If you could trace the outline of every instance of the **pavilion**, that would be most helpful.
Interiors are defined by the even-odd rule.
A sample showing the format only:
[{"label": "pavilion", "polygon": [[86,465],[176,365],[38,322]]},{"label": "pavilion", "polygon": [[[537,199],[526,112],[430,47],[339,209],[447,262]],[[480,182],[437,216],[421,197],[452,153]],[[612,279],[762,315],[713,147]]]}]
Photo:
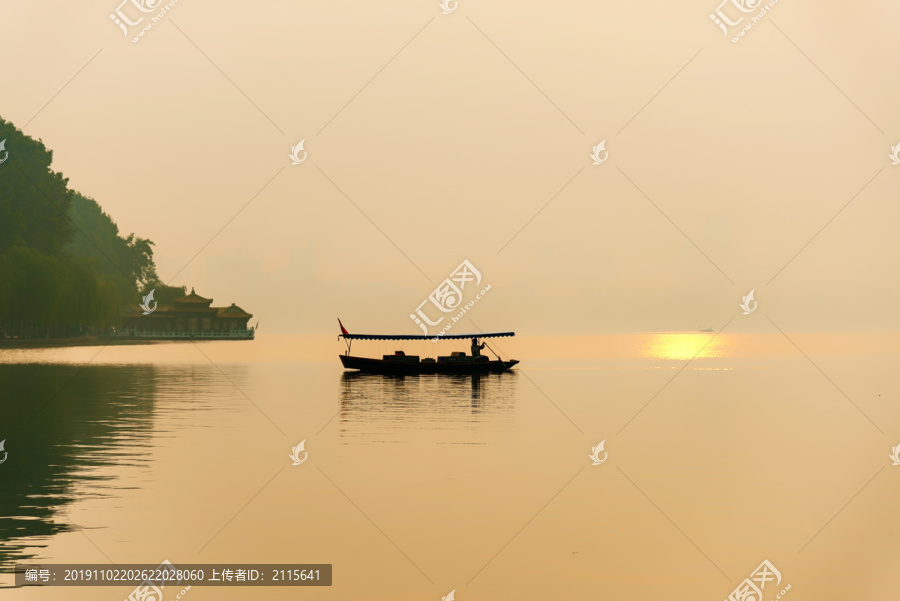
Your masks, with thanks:
[{"label": "pavilion", "polygon": [[144,309],[138,304],[128,304],[120,315],[122,319],[122,329],[138,337],[171,338],[253,338],[254,328],[248,328],[248,320],[253,316],[234,304],[227,307],[211,307],[213,299],[200,296],[192,289],[189,295],[174,299],[171,305],[158,305],[149,315],[144,315]]}]

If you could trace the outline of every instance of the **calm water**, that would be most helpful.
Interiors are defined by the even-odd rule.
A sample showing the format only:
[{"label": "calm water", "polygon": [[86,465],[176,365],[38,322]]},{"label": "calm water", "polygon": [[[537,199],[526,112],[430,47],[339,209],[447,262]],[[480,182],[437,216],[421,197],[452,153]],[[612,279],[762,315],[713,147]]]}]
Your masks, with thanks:
[{"label": "calm water", "polygon": [[[900,582],[900,466],[891,466],[890,449],[900,443],[899,342],[895,334],[737,335],[663,334],[530,338],[488,344],[522,361],[518,372],[480,377],[381,377],[343,373],[336,356],[343,348],[333,337],[261,337],[252,342],[216,342],[0,351],[0,436],[9,458],[0,466],[0,563],[6,571],[17,561],[104,563],[333,563],[333,588],[191,588],[184,599],[306,599],[439,600],[455,588],[458,601],[473,599],[724,599],[766,558],[781,571],[783,582],[764,589],[768,601],[789,584],[786,600],[895,601]],[[3,599],[125,599],[132,587],[0,589]],[[301,466],[291,466],[290,449],[304,440],[309,457]],[[605,440],[606,462],[593,467],[590,449]],[[353,351],[376,356],[393,348],[356,343]],[[410,345],[405,350],[427,355],[428,349]]]}]

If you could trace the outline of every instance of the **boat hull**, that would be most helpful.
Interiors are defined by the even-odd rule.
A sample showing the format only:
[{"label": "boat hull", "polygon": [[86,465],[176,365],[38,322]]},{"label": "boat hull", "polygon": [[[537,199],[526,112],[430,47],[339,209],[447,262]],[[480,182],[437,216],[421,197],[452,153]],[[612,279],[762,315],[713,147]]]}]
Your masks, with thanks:
[{"label": "boat hull", "polygon": [[471,374],[494,373],[507,371],[519,362],[516,360],[502,361],[455,361],[451,362],[435,361],[402,362],[345,355],[339,355],[344,368],[357,370],[368,373],[400,375],[435,374]]}]

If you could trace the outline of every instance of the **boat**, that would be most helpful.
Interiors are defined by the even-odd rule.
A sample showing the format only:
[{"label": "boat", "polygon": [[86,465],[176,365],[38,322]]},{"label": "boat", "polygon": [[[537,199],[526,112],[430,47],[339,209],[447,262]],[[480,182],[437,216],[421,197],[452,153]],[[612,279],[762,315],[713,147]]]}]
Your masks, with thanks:
[{"label": "boat", "polygon": [[474,357],[463,352],[453,352],[447,356],[429,357],[421,358],[417,355],[408,355],[403,351],[396,351],[391,355],[383,355],[381,359],[356,356],[350,355],[352,340],[387,340],[398,341],[413,340],[432,341],[510,337],[515,336],[514,332],[447,335],[440,336],[428,335],[386,335],[350,334],[338,320],[342,331],[338,338],[346,340],[347,348],[345,354],[339,356],[344,368],[366,373],[397,375],[442,374],[455,374],[459,375],[509,372],[519,361],[514,359],[502,360],[498,355],[496,361],[482,355]]}]

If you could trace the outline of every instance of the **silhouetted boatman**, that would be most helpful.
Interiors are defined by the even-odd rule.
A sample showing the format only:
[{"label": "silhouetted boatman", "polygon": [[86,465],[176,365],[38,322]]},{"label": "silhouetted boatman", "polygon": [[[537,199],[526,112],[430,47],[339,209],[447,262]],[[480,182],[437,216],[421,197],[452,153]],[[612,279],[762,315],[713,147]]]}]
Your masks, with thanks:
[{"label": "silhouetted boatman", "polygon": [[480,350],[485,347],[485,343],[478,344],[477,338],[473,338],[471,345],[471,353],[472,357],[478,359],[481,355]]}]

